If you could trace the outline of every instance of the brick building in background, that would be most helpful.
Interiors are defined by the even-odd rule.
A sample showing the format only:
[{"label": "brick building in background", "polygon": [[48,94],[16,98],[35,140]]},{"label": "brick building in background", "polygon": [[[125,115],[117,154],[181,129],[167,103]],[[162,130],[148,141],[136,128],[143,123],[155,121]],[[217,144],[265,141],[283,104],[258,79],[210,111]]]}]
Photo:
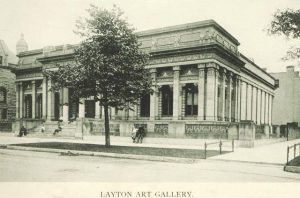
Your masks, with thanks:
[{"label": "brick building in background", "polygon": [[11,72],[11,69],[16,66],[18,60],[14,53],[9,50],[7,46],[3,40],[0,40],[0,132],[9,131],[11,131],[12,123],[12,122],[15,118],[15,114],[16,110],[15,108],[16,104],[16,100],[15,79],[15,74]]},{"label": "brick building in background", "polygon": [[282,136],[286,136],[287,130],[287,125],[293,126],[293,128],[299,128],[298,137],[300,134],[300,129],[297,125],[297,123],[300,123],[300,80],[299,71],[295,71],[295,66],[286,66],[286,72],[270,73],[273,77],[279,80],[279,88],[275,90],[274,104],[273,115],[273,123],[279,133],[279,129]]}]

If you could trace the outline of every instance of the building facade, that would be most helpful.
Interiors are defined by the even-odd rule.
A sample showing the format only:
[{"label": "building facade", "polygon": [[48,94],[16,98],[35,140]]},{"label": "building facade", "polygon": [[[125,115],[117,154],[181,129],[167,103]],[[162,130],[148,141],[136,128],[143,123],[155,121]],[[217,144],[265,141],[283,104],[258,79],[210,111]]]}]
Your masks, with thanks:
[{"label": "building facade", "polygon": [[274,104],[274,110],[273,123],[276,125],[284,125],[290,122],[300,122],[300,104],[299,100],[300,96],[300,82],[299,71],[295,71],[295,66],[286,66],[286,72],[274,73],[270,73],[273,77],[279,80],[280,86],[276,89],[275,93]]},{"label": "building facade", "polygon": [[[128,110],[119,110],[115,108],[110,108],[111,128],[112,133],[116,135],[128,135],[134,125],[144,126],[147,132],[147,136],[163,137],[198,138],[240,138],[241,132],[241,124],[246,122],[256,129],[257,134],[261,133],[267,138],[271,132],[273,99],[276,86],[275,79],[238,51],[239,42],[231,35],[213,20],[199,22],[145,31],[137,33],[142,49],[151,54],[150,62],[146,67],[150,70],[153,81],[154,94],[142,97],[139,101],[139,105],[133,107],[134,111]],[[53,121],[62,118],[67,133],[75,136],[90,135],[102,135],[104,131],[103,120],[103,108],[91,98],[81,99],[80,103],[71,103],[69,99],[71,89],[66,88],[54,93],[49,90],[52,82],[43,75],[43,71],[57,67],[57,64],[72,64],[75,45],[69,45],[51,46],[40,49],[23,52],[19,54],[20,61],[16,71],[16,117],[23,120],[34,131],[44,119],[47,130],[52,130]],[[75,133],[70,133],[74,129]]]},{"label": "building facade", "polygon": [[12,129],[12,122],[15,118],[15,114],[16,110],[15,108],[16,102],[15,97],[16,93],[15,88],[15,74],[11,72],[12,67],[15,67],[17,63],[17,57],[9,50],[7,46],[3,40],[0,40],[0,132],[6,131],[11,131]]}]

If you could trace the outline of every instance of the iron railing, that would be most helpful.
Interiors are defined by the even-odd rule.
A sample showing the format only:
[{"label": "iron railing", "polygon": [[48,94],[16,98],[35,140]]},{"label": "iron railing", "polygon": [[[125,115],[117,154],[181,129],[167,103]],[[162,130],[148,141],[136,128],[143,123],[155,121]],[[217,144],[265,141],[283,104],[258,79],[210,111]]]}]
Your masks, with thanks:
[{"label": "iron railing", "polygon": [[[293,144],[295,145],[289,146],[287,148],[287,161],[286,165],[288,165],[290,161],[294,159],[298,156],[300,156],[300,147],[300,143],[296,144]],[[293,151],[293,156],[294,157],[290,158],[290,152],[291,154],[290,150],[292,149]],[[299,155],[297,155],[297,146],[298,148],[298,153]]]},{"label": "iron railing", "polygon": [[219,153],[222,154],[222,150],[223,150],[222,148],[224,144],[225,143],[229,143],[227,142],[231,143],[231,151],[234,152],[234,140],[219,140],[221,141],[213,142],[208,142],[210,143],[205,142],[204,147],[204,159],[207,159],[207,149],[209,145],[218,145],[219,149]]}]

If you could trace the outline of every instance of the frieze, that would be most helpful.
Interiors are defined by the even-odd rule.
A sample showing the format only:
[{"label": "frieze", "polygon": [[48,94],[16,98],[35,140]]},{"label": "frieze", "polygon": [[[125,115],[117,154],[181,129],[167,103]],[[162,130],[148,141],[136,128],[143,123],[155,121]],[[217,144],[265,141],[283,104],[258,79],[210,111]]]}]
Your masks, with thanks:
[{"label": "frieze", "polygon": [[178,62],[191,61],[195,60],[199,60],[211,58],[213,57],[213,54],[211,53],[206,53],[202,54],[187,55],[183,56],[173,56],[166,58],[159,58],[150,60],[150,65],[157,64],[171,63]]},{"label": "frieze", "polygon": [[182,81],[193,80],[197,80],[198,79],[198,75],[195,75],[191,76],[181,76],[180,79]]},{"label": "frieze", "polygon": [[18,74],[16,77],[16,79],[25,79],[38,77],[42,77],[43,75],[44,74],[37,72],[39,73],[32,73]]},{"label": "frieze", "polygon": [[168,124],[155,124],[154,129],[154,133],[160,135],[164,135],[162,136],[168,135]]},{"label": "frieze", "polygon": [[157,45],[158,47],[163,46],[173,45],[175,42],[175,36],[171,36],[169,37],[158,38],[157,41]]},{"label": "frieze", "polygon": [[208,137],[226,138],[228,134],[228,127],[225,125],[210,125],[192,124],[186,124],[185,127],[185,134],[186,136],[199,137],[205,138]]},{"label": "frieze", "polygon": [[161,78],[157,78],[157,82],[173,82],[173,77],[167,77],[163,78],[159,77]]}]

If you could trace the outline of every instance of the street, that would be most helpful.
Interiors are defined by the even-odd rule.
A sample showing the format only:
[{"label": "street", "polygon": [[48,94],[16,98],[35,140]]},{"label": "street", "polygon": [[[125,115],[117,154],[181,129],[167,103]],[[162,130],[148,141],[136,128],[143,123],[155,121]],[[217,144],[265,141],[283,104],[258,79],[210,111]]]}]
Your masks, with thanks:
[{"label": "street", "polygon": [[233,162],[228,162],[208,160],[190,164],[160,162],[137,160],[96,157],[78,156],[62,156],[58,154],[41,152],[23,151],[0,149],[0,181],[3,182],[300,182],[300,174],[284,172],[282,166]]}]

